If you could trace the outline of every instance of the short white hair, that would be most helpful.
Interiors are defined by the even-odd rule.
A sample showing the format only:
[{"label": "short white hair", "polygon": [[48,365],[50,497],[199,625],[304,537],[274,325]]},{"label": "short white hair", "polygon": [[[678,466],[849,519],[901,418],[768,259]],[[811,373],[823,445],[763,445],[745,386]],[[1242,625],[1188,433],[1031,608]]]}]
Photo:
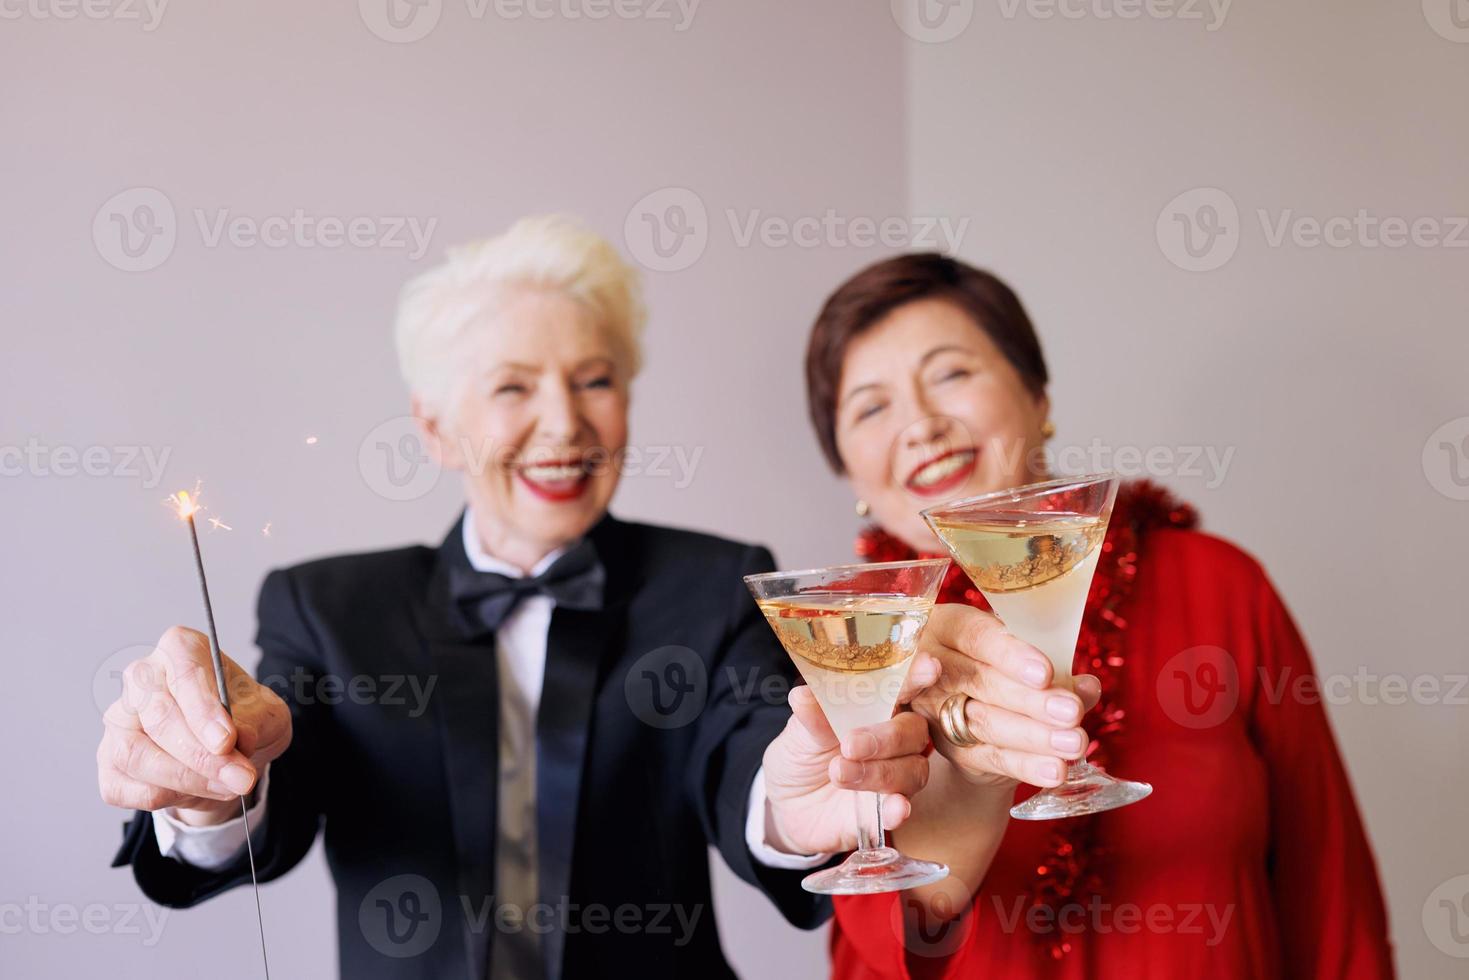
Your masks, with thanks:
[{"label": "short white hair", "polygon": [[613,337],[620,363],[630,379],[641,366],[641,336],[646,320],[638,272],[625,262],[611,243],[575,219],[561,214],[521,218],[501,235],[448,249],[445,262],[412,279],[401,289],[395,325],[395,338],[401,373],[411,392],[434,403],[448,396],[456,374],[453,346],[467,328],[491,309],[500,287],[528,286],[555,292],[584,303]]}]

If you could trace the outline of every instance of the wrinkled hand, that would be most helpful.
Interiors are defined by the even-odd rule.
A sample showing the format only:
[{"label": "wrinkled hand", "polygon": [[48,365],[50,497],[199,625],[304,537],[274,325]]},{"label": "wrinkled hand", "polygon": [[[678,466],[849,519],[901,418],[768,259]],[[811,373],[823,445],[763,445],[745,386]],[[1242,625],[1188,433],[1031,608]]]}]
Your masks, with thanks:
[{"label": "wrinkled hand", "polygon": [[[1076,675],[1073,686],[1055,683],[1053,666],[1042,652],[1009,633],[995,615],[965,605],[943,604],[936,606],[920,639],[920,650],[937,659],[943,667],[933,684],[915,693],[912,710],[927,720],[936,749],[969,781],[1000,786],[1023,782],[1047,788],[1061,784],[1068,760],[1081,757],[1088,743],[1085,731],[1079,727],[1081,718],[1100,698],[1100,684],[1093,675]],[[970,695],[966,719],[979,744],[962,748],[948,741],[939,722],[939,710],[946,699],[957,692]]]},{"label": "wrinkled hand", "polygon": [[270,689],[258,683],[228,657],[223,658],[234,718],[219,702],[207,637],[197,631],[175,626],[164,633],[153,653],[130,664],[123,673],[123,693],[104,713],[104,732],[97,751],[99,790],[104,801],[114,806],[152,811],[176,806],[182,820],[192,824],[216,823],[239,813],[238,797],[252,791],[261,768],[287,750],[292,736],[291,716],[283,700]]},{"label": "wrinkled hand", "polygon": [[[794,714],[781,734],[769,745],[764,756],[764,775],[768,802],[767,839],[775,848],[796,854],[849,851],[857,848],[857,800],[851,790],[866,790],[885,794],[882,812],[884,824],[889,831],[902,823],[911,812],[910,797],[926,785],[929,770],[927,758],[922,754],[929,740],[927,725],[920,716],[905,711],[880,724],[857,729],[839,741],[808,686],[799,686],[791,690],[788,702]],[[899,699],[905,701],[938,678],[939,662],[920,654],[916,658]]]}]

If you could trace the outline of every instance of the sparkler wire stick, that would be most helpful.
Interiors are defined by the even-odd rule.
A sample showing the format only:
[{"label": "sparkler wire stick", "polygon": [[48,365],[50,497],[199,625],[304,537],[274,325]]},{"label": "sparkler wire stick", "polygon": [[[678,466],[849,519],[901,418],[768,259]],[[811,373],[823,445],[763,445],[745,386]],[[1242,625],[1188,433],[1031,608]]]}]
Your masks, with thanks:
[{"label": "sparkler wire stick", "polygon": [[[188,524],[207,623],[211,655],[219,699],[225,710],[233,716],[211,603],[194,516],[196,508],[186,491],[180,491],[177,496],[180,512]],[[248,813],[248,802],[242,795],[240,801],[246,836],[246,844],[257,915],[262,957],[266,979],[269,980],[269,969],[256,869]]]}]

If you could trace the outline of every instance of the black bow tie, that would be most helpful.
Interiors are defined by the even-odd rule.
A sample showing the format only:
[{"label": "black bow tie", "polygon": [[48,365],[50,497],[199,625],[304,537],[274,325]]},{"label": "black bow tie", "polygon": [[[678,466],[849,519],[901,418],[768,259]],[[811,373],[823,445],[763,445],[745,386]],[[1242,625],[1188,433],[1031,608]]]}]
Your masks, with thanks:
[{"label": "black bow tie", "polygon": [[582,610],[599,609],[602,603],[606,574],[590,541],[584,538],[538,575],[516,578],[493,572],[481,572],[467,565],[451,567],[449,577],[450,596],[467,633],[476,636],[495,632],[523,598],[538,594],[550,596],[558,606]]}]

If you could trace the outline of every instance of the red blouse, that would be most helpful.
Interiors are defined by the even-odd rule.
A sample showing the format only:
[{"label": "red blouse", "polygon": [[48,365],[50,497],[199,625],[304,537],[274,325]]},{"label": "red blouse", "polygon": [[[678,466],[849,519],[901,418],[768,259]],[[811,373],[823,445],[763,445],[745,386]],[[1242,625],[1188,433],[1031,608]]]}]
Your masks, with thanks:
[{"label": "red blouse", "polygon": [[[1319,697],[1312,697],[1313,666],[1297,629],[1259,564],[1236,547],[1201,532],[1164,528],[1147,534],[1127,611],[1125,684],[1118,686],[1127,725],[1105,739],[1109,766],[1116,774],[1153,783],[1154,795],[1137,804],[1089,817],[1096,849],[1088,862],[1098,890],[1055,907],[1031,905],[1037,868],[1052,847],[1048,822],[1012,821],[969,913],[944,933],[908,938],[905,953],[898,894],[837,898],[831,945],[835,978],[977,977],[998,980],[1109,978],[1148,980],[1380,978],[1393,975],[1384,904],[1372,854]],[[1054,957],[1057,936],[1069,938],[1070,951]],[[1035,791],[1022,786],[1017,800]]]}]

